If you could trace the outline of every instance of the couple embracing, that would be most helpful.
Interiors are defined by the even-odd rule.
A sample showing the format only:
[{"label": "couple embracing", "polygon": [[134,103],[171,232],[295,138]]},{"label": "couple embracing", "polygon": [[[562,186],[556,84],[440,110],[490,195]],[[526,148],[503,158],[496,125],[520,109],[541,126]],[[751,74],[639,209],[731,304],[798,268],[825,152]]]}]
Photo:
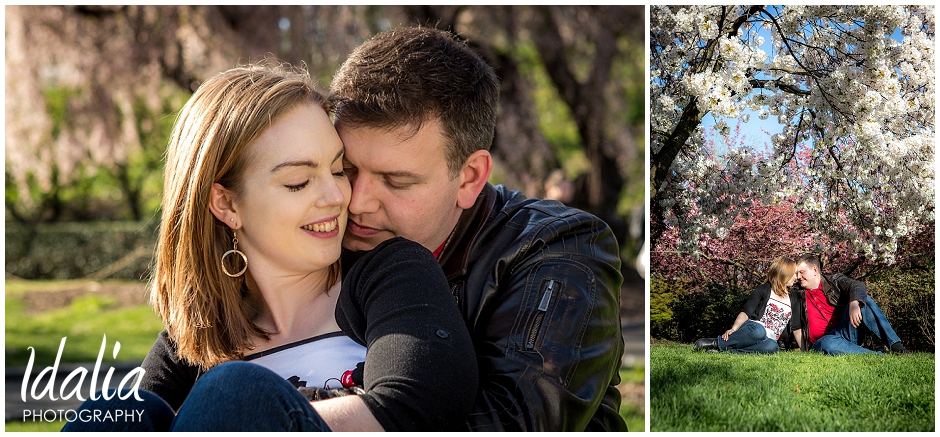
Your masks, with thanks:
[{"label": "couple embracing", "polygon": [[620,262],[616,240],[607,225],[592,215],[487,183],[492,164],[488,150],[495,132],[499,84],[493,69],[451,33],[427,28],[405,28],[386,31],[361,44],[336,73],[328,97],[316,90],[308,73],[286,67],[246,66],[226,71],[204,82],[179,114],[168,146],[161,225],[150,297],[165,326],[145,360],[139,400],[125,394],[88,400],[82,409],[144,409],[142,420],[134,423],[68,423],[63,431],[202,431],[627,430],[620,412],[619,367],[623,346],[619,324]]},{"label": "couple embracing", "polygon": [[821,264],[818,256],[807,254],[794,260],[785,256],[779,257],[772,262],[768,270],[766,282],[755,289],[734,322],[732,327],[717,338],[701,338],[694,343],[693,350],[722,351],[737,353],[776,353],[780,348],[778,341],[784,333],[793,337],[801,351],[811,350],[832,355],[867,353],[874,352],[860,345],[862,338],[859,334],[867,330],[873,334],[894,353],[908,353],[883,313],[868,294],[864,283],[838,273],[827,275],[821,273]]}]

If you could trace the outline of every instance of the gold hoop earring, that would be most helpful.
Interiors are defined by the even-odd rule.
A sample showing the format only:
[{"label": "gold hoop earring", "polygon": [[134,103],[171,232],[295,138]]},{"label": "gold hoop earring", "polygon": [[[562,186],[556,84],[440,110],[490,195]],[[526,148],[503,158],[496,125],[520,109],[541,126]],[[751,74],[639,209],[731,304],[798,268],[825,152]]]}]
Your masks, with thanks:
[{"label": "gold hoop earring", "polygon": [[[242,275],[247,269],[248,261],[246,255],[242,252],[237,249],[237,235],[234,229],[233,231],[233,249],[226,252],[222,255],[221,260],[221,266],[223,271],[227,276],[232,277],[238,277]],[[244,263],[244,267],[241,270],[234,274],[230,273],[227,269],[225,265],[225,259],[231,254],[235,254],[241,256]]]}]

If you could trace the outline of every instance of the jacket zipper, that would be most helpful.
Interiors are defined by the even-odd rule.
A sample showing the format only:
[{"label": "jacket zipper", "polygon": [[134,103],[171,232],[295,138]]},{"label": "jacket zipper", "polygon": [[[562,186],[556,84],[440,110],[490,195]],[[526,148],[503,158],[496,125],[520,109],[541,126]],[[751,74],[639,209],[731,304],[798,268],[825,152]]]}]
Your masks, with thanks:
[{"label": "jacket zipper", "polygon": [[530,350],[533,349],[540,330],[542,322],[550,304],[553,292],[554,280],[550,280],[548,283],[539,303],[532,327],[527,340],[526,349]]},{"label": "jacket zipper", "polygon": [[457,303],[458,308],[460,308],[461,302],[460,303],[459,292],[459,288],[460,288],[459,284],[455,283],[451,286],[451,291],[456,303]]}]

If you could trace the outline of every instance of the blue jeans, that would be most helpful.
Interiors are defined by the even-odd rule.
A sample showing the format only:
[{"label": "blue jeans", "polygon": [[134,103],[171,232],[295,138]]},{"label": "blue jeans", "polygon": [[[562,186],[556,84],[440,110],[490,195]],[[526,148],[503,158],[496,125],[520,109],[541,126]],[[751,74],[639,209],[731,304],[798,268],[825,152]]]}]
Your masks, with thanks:
[{"label": "blue jeans", "polygon": [[811,347],[814,351],[822,352],[832,355],[868,353],[877,353],[859,345],[860,341],[858,330],[863,327],[877,336],[882,343],[889,347],[895,343],[900,342],[899,338],[880,309],[875,303],[870,296],[866,297],[865,306],[861,308],[862,322],[858,328],[852,327],[849,316],[849,306],[846,307],[839,323],[835,328],[818,339]]},{"label": "blue jeans", "polygon": [[767,337],[766,330],[763,325],[752,320],[748,320],[741,325],[738,330],[730,334],[727,341],[723,340],[720,335],[717,340],[719,350],[734,353],[760,353],[771,354],[777,352],[779,349],[777,342]]},{"label": "blue jeans", "polygon": [[[99,394],[98,400],[86,400],[78,410],[78,417],[135,417],[133,413],[129,415],[124,412],[143,411],[138,420],[89,421],[75,420],[66,424],[61,431],[123,431],[127,432],[154,431],[331,431],[327,425],[314,410],[304,396],[287,381],[264,367],[246,362],[234,361],[216,366],[200,377],[176,414],[168,404],[155,394],[147,391],[139,391],[142,401],[138,401],[132,395],[121,401],[117,395],[106,401]],[[114,414],[120,410],[123,414]]]}]

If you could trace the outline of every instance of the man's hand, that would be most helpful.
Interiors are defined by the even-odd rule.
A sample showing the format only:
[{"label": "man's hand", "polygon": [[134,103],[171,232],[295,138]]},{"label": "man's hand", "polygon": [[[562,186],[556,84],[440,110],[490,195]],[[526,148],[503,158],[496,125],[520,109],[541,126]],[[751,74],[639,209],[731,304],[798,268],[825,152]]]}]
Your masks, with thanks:
[{"label": "man's hand", "polygon": [[858,328],[862,321],[862,317],[859,302],[856,300],[852,300],[849,305],[849,313],[850,321],[853,327],[854,328]]}]

